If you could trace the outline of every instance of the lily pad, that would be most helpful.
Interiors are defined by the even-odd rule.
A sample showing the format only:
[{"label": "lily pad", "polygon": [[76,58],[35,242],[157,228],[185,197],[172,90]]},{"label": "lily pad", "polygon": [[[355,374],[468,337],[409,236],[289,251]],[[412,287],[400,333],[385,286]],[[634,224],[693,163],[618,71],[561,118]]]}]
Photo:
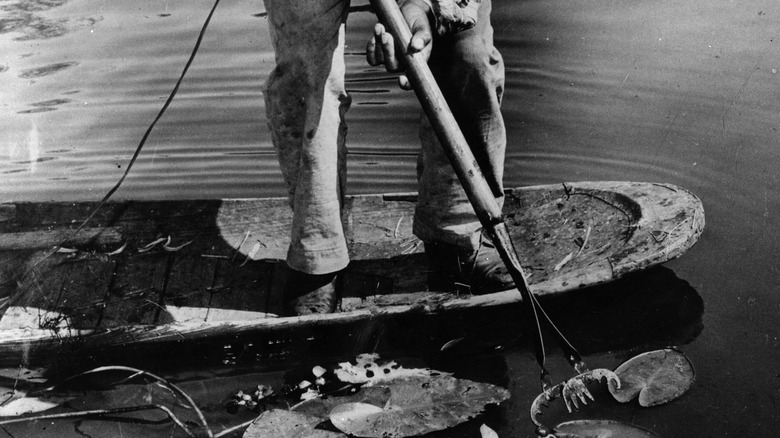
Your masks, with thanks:
[{"label": "lily pad", "polygon": [[499,438],[498,434],[492,429],[488,426],[484,424],[482,425],[481,425],[479,430],[480,432],[481,438]]},{"label": "lily pad", "polygon": [[672,349],[662,349],[641,354],[626,361],[615,370],[622,384],[620,389],[615,388],[610,382],[609,388],[610,392],[616,400],[622,403],[626,403],[638,396],[639,404],[644,407],[654,406],[668,402],[680,396],[688,390],[694,381],[695,375],[693,367],[687,357],[680,352]]},{"label": "lily pad", "polygon": [[419,377],[426,377],[447,374],[437,371],[428,369],[414,368],[408,369],[401,366],[394,361],[382,363],[378,363],[379,355],[374,353],[358,355],[354,365],[349,362],[344,362],[339,364],[339,368],[334,371],[335,375],[343,382],[359,384],[374,385],[400,378]]},{"label": "lily pad", "polygon": [[345,438],[344,434],[314,428],[323,421],[318,417],[293,411],[276,409],[263,412],[247,429],[243,434],[243,438],[265,438],[269,437],[280,438]]},{"label": "lily pad", "polygon": [[301,413],[320,418],[322,422],[329,419],[331,411],[337,406],[349,403],[362,403],[380,407],[385,406],[391,395],[391,391],[389,387],[382,387],[363,387],[356,393],[351,395],[343,396],[320,397],[302,402],[295,406],[293,410]]},{"label": "lily pad", "polygon": [[555,433],[557,438],[658,438],[658,435],[646,429],[636,426],[609,420],[576,420],[560,424],[554,428]]},{"label": "lily pad", "polygon": [[330,415],[331,422],[338,428],[347,434],[359,437],[381,437],[385,438],[415,436],[451,427],[468,420],[482,412],[487,404],[499,403],[509,398],[509,393],[506,389],[490,384],[474,382],[445,375],[425,377],[416,377],[394,380],[387,385],[391,392],[390,398],[384,406],[369,405],[365,403],[347,403],[334,407]]}]

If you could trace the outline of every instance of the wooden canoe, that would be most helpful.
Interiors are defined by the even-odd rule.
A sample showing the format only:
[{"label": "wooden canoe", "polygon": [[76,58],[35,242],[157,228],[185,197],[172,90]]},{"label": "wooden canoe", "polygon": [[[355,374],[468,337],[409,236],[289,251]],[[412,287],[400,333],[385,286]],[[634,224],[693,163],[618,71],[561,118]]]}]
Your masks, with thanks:
[{"label": "wooden canoe", "polygon": [[[423,314],[512,303],[520,299],[516,289],[482,296],[426,291],[426,264],[421,242],[410,232],[416,195],[409,194],[349,196],[342,218],[353,262],[346,272],[340,309],[334,314],[281,318],[281,288],[286,272],[284,263],[291,215],[286,198],[252,199],[116,202],[105,205],[82,231],[73,236],[73,231],[95,209],[95,203],[0,203],[0,366],[28,364],[62,346],[82,350],[184,342],[206,338],[348,323],[414,312]],[[534,294],[558,294],[606,282],[680,256],[698,240],[705,223],[702,204],[696,196],[682,188],[666,184],[623,182],[581,182],[507,189],[505,217]],[[57,252],[52,249],[65,242]]]}]

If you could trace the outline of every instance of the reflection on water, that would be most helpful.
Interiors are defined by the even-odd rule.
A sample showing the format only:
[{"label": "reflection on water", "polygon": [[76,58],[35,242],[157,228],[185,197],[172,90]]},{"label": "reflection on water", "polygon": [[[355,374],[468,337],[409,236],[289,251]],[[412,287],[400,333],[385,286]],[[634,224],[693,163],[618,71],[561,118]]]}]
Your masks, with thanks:
[{"label": "reflection on water", "polygon": [[0,19],[0,33],[15,33],[14,40],[19,41],[38,40],[58,37],[77,30],[94,25],[100,19],[91,17],[66,18],[48,19],[41,13],[64,4],[69,0],[23,0],[0,6],[0,10],[4,11],[4,18]]},{"label": "reflection on water", "polygon": [[[774,0],[689,0],[560,2],[495,0],[496,41],[507,63],[507,90],[503,107],[510,140],[506,176],[508,186],[579,180],[636,180],[672,183],[688,188],[703,199],[709,223],[700,243],[679,260],[620,291],[582,293],[569,302],[549,302],[562,325],[583,347],[592,366],[614,367],[634,349],[668,342],[682,344],[699,372],[693,391],[671,405],[639,411],[634,406],[612,407],[598,415],[620,417],[652,429],[662,436],[765,436],[780,425],[775,403],[780,389],[775,364],[780,363],[779,303],[780,275],[776,265],[780,223],[780,156],[778,152],[780,64],[780,14]],[[138,142],[179,76],[212,1],[10,1],[0,4],[0,200],[99,199],[118,180]],[[261,89],[273,62],[261,0],[237,0],[221,4],[182,90],[150,139],[117,198],[214,198],[282,195],[284,191],[265,123]],[[393,76],[365,65],[361,51],[374,18],[362,11],[350,17],[347,56],[349,89],[355,103],[348,114],[350,192],[414,191],[418,111],[413,95],[397,90]],[[538,374],[530,352],[513,341],[512,314],[505,315],[509,327],[484,333],[491,345],[515,345],[499,354],[506,366],[494,370],[508,375],[514,399],[505,409],[500,436],[530,436],[525,410],[538,391]],[[401,338],[404,331],[392,325],[368,328],[355,346],[324,342],[318,347],[357,350]],[[449,334],[443,321],[414,328],[422,336],[415,344],[436,351],[439,334]],[[485,348],[459,355],[465,369],[491,362],[498,352]],[[459,326],[477,335],[486,325],[476,319]],[[570,373],[557,359],[550,367],[557,377]],[[457,368],[457,357],[431,358]],[[252,356],[236,345],[234,353]]]}]

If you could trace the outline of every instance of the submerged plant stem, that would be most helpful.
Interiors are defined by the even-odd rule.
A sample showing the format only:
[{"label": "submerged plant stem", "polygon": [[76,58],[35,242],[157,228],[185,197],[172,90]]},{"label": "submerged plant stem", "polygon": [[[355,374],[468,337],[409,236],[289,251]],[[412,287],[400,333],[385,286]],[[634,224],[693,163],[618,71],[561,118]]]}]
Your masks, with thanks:
[{"label": "submerged plant stem", "polygon": [[[134,373],[120,382],[122,383],[138,376],[147,376],[161,383],[173,392],[186,400],[188,404],[196,414],[209,438],[213,438],[214,435],[209,426],[202,411],[198,407],[192,398],[183,390],[166,379],[143,370],[125,366],[103,366],[79,374],[64,380],[61,384],[86,375],[108,371],[124,371]],[[50,391],[53,387],[47,389]]]},{"label": "submerged plant stem", "polygon": [[190,437],[195,437],[195,436],[171,410],[164,406],[153,404],[151,405],[144,405],[110,409],[105,409],[71,412],[55,414],[50,414],[4,420],[0,421],[0,427],[8,424],[28,422],[41,420],[62,419],[92,417],[101,417],[110,415],[150,410],[160,410],[166,413],[167,416]]}]

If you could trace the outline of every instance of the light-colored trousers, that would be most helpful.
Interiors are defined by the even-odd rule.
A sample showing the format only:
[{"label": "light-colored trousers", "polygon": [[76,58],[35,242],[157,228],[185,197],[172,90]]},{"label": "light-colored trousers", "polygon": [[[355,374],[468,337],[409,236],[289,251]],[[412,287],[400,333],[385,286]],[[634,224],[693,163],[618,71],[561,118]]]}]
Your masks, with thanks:
[{"label": "light-colored trousers", "polygon": [[[264,95],[269,125],[293,209],[292,238],[286,261],[291,268],[311,274],[331,273],[347,267],[349,257],[341,221],[341,201],[345,192],[346,162],[346,131],[345,116],[352,100],[345,90],[344,36],[349,0],[265,0],[277,64],[267,81]],[[491,0],[482,0],[478,23],[474,28],[455,34],[434,39],[430,66],[470,146],[498,201],[503,202],[502,180],[506,140],[504,126],[499,107],[504,87],[504,70],[502,58],[493,45],[493,30],[490,23]],[[420,135],[422,147],[418,162],[419,198],[414,220],[414,233],[425,242],[437,240],[463,247],[474,247],[478,245],[481,228],[472,208],[425,116],[422,116]]]}]

